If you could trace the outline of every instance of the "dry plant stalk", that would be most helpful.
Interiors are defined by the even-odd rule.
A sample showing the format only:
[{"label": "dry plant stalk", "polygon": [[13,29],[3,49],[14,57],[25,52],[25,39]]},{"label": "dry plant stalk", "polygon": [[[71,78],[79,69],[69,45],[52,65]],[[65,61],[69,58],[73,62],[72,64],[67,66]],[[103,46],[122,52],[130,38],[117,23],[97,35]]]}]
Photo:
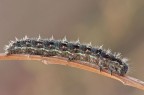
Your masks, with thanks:
[{"label": "dry plant stalk", "polygon": [[101,71],[100,70],[86,65],[80,64],[79,63],[79,62],[68,61],[63,58],[55,57],[44,57],[33,55],[27,56],[29,55],[13,54],[8,56],[4,54],[0,54],[0,60],[34,60],[41,61],[45,64],[53,64],[66,65],[72,67],[78,68],[92,72],[100,74],[104,76],[106,76],[110,78],[115,79],[121,82],[125,85],[131,86],[139,89],[144,90],[144,82],[132,77],[128,76],[124,75],[126,76],[119,76],[115,74],[112,75],[104,71],[99,72]]}]

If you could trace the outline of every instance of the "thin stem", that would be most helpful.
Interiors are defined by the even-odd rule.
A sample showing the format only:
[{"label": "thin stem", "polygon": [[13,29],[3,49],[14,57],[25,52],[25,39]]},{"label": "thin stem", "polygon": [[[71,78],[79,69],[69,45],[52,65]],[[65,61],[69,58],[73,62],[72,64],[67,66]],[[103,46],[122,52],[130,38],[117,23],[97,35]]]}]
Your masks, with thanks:
[{"label": "thin stem", "polygon": [[90,66],[83,64],[80,62],[67,61],[66,59],[58,57],[44,57],[33,55],[24,55],[18,54],[20,55],[16,54],[10,55],[8,56],[4,54],[0,54],[0,60],[34,60],[41,61],[46,64],[56,64],[69,66],[73,67],[78,68],[92,72],[100,74],[104,76],[106,76],[110,78],[115,79],[121,82],[125,85],[128,85],[139,89],[144,90],[144,82],[132,77],[128,76],[119,76],[115,74],[112,75],[104,71],[99,72],[101,71],[100,70],[92,67],[93,66]]}]

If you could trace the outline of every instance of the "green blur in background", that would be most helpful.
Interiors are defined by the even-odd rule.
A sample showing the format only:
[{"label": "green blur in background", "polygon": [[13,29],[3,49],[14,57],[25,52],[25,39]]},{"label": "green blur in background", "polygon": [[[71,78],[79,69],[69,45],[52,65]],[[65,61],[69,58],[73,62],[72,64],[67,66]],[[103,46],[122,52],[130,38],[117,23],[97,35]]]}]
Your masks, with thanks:
[{"label": "green blur in background", "polygon": [[[121,52],[123,56],[129,58],[129,65],[130,69],[128,75],[135,77],[139,79],[144,80],[143,58],[144,52],[144,0],[0,0],[0,38],[1,42],[0,47],[0,52],[3,53],[4,52],[3,47],[11,40],[15,40],[14,37],[21,38],[27,35],[30,37],[38,37],[39,33],[43,38],[48,38],[54,35],[55,39],[61,39],[65,36],[67,36],[67,39],[73,41],[79,38],[82,43],[87,43],[92,42],[93,46],[100,45],[104,45],[105,50],[109,48],[114,52]],[[0,61],[0,95],[144,95],[144,92],[141,90],[127,86],[125,86],[121,83],[115,80],[93,73],[75,68],[67,67],[69,66],[51,65],[46,65],[41,62],[35,61]]]}]

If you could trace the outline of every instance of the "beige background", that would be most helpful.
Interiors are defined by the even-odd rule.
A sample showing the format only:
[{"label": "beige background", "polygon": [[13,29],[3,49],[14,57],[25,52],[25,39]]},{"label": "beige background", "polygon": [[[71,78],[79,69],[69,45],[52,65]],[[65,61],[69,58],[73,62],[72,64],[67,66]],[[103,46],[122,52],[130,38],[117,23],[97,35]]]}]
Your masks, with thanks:
[{"label": "beige background", "polygon": [[[130,59],[129,64],[130,66],[129,75],[133,76],[142,80],[144,80],[143,58],[144,52],[144,0],[0,0],[0,40],[1,42],[0,47],[0,52],[4,52],[3,48],[10,40],[14,40],[15,37],[21,38],[27,35],[30,37],[38,37],[39,34],[44,38],[50,37],[52,34],[57,39],[61,39],[66,35],[69,40],[75,40],[78,38],[83,42],[92,42],[93,45],[100,45],[104,44],[105,49],[111,48],[113,52],[121,52],[123,56]],[[144,93],[143,91],[136,89],[131,87],[125,86],[119,82],[100,75],[96,74],[86,71],[64,66],[54,65],[45,65],[40,62],[30,61],[0,61],[0,95],[143,95]]]}]

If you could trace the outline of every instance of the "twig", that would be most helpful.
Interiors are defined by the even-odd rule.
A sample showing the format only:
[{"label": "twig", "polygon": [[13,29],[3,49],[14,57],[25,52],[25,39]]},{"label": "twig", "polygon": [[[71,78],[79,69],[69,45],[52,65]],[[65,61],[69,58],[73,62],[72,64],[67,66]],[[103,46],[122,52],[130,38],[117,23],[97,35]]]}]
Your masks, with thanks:
[{"label": "twig", "polygon": [[8,56],[4,54],[0,54],[0,60],[34,60],[41,61],[46,64],[52,64],[67,65],[73,67],[78,68],[92,72],[100,74],[104,76],[106,76],[110,78],[115,79],[121,82],[125,85],[128,85],[139,89],[144,90],[144,82],[132,77],[128,76],[119,76],[114,74],[112,75],[104,71],[99,72],[101,71],[97,69],[83,64],[78,64],[81,62],[71,62],[71,61],[69,62],[66,60],[62,58],[56,57],[44,57],[32,55],[28,56],[29,55],[15,55],[17,54],[10,55]]}]

